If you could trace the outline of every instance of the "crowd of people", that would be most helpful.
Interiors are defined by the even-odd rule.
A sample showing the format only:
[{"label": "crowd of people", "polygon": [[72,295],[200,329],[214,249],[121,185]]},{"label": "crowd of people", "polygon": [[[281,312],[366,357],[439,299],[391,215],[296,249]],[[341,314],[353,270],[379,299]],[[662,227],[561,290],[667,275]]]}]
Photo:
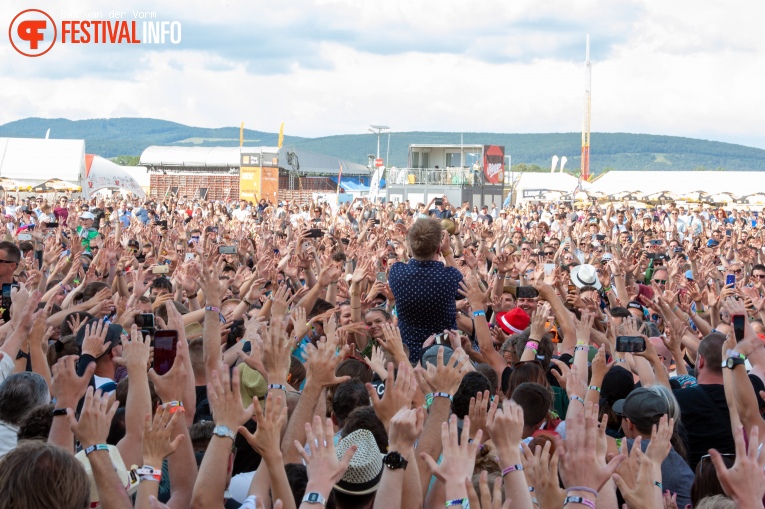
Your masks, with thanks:
[{"label": "crowd of people", "polygon": [[636,209],[627,202],[606,205],[532,202],[515,207],[452,205],[445,196],[423,203],[373,203],[361,198],[344,205],[119,197],[87,199],[5,196],[0,213],[0,275],[3,321],[0,327],[0,508],[317,508],[540,508],[762,508],[765,495],[765,459],[758,436],[765,435],[765,213],[670,204]]}]

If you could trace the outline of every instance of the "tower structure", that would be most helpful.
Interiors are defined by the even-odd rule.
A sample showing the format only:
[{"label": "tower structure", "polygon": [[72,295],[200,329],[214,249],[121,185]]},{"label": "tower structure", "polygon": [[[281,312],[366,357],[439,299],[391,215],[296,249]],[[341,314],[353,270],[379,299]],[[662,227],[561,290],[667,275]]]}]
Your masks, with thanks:
[{"label": "tower structure", "polygon": [[589,52],[589,33],[586,39],[585,79],[584,112],[583,116],[582,135],[581,172],[581,178],[587,182],[590,177],[590,126],[591,104],[591,66]]}]

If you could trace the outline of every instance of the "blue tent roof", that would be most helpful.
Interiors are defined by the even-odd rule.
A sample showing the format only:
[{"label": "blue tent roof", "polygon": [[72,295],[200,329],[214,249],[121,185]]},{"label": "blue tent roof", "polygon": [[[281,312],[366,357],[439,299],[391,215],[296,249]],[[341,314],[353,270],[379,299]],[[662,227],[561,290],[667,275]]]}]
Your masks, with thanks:
[{"label": "blue tent roof", "polygon": [[369,187],[355,182],[349,181],[341,181],[341,187],[349,192],[367,192],[371,189]]}]

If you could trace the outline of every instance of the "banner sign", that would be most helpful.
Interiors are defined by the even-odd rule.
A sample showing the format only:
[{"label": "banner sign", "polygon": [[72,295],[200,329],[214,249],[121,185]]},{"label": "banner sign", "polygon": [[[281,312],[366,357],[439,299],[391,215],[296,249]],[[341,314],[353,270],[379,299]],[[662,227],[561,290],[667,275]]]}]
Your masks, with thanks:
[{"label": "banner sign", "polygon": [[487,183],[496,184],[503,182],[504,170],[504,154],[505,150],[504,146],[492,145],[484,145],[483,152],[484,161],[483,162],[484,172],[485,178]]}]

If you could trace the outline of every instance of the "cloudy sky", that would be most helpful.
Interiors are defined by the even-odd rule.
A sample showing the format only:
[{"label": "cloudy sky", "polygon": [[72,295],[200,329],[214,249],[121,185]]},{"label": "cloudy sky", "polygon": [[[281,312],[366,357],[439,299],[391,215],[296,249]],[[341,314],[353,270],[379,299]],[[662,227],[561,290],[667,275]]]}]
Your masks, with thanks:
[{"label": "cloudy sky", "polygon": [[[206,127],[235,126],[243,120],[248,128],[275,132],[284,120],[288,134],[310,136],[365,132],[369,124],[387,124],[397,131],[571,132],[581,130],[585,34],[590,33],[593,71],[592,131],[632,132],[686,136],[732,142],[765,148],[765,39],[762,35],[765,4],[758,0],[544,0],[286,0],[271,2],[244,0],[114,0],[107,2],[57,0],[48,13],[60,24],[63,10],[80,20],[86,11],[125,11],[125,19],[133,21],[133,11],[154,11],[157,21],[181,21],[183,38],[179,45],[103,46],[56,44],[48,54],[34,59],[17,54],[4,34],[0,44],[0,123],[31,116],[78,119],[128,116],[153,117]],[[0,5],[3,35],[18,12],[40,5],[27,0],[4,0]]]}]

